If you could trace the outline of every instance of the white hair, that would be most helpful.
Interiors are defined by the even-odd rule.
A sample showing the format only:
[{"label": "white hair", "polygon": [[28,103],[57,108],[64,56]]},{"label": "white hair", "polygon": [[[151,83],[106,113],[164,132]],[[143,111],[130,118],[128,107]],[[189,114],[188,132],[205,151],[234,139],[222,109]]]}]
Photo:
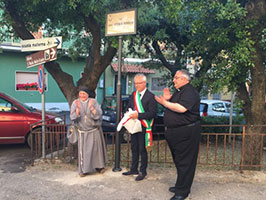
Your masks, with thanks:
[{"label": "white hair", "polygon": [[191,78],[188,71],[183,69],[182,70],[178,70],[177,72],[181,72],[181,76],[185,77],[189,82],[191,79]]},{"label": "white hair", "polygon": [[144,79],[142,80],[146,82],[147,80],[146,76],[144,75],[145,74],[139,73],[134,76],[134,81],[136,77],[142,77]]}]

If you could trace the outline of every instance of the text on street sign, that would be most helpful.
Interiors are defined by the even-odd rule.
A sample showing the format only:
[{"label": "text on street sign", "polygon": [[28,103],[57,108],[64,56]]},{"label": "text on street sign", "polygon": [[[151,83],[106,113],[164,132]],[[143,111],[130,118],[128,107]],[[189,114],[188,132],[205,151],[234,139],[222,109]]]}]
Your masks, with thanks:
[{"label": "text on street sign", "polygon": [[41,64],[52,61],[57,59],[57,51],[56,47],[54,47],[32,54],[28,56],[26,56],[26,62],[27,68],[28,68]]},{"label": "text on street sign", "polygon": [[43,38],[39,39],[23,40],[21,42],[21,50],[22,52],[31,51],[39,51],[47,49],[53,47],[57,46],[57,49],[61,49],[62,47],[62,36],[57,36],[59,37]]}]

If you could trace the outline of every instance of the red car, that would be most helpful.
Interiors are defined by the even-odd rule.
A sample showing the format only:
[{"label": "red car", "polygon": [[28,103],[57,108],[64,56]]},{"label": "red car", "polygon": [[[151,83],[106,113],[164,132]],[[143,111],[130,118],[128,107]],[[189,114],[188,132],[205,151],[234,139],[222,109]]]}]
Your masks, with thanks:
[{"label": "red car", "polygon": [[[5,94],[0,92],[0,144],[23,143],[27,143],[30,147],[30,125],[34,123],[38,122],[42,120],[42,115],[41,111],[26,105],[11,97]],[[46,113],[45,119],[50,121],[48,123],[61,123],[64,121],[60,117],[52,113]],[[37,126],[33,129],[42,128],[39,126]]]}]

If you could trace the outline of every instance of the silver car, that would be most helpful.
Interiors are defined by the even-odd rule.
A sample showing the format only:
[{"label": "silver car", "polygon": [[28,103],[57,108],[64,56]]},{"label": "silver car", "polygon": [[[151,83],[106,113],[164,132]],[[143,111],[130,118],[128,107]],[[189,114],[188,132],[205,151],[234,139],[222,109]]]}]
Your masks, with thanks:
[{"label": "silver car", "polygon": [[[203,116],[224,116],[229,117],[230,115],[230,109],[231,103],[227,101],[217,100],[201,100],[200,105],[200,115]],[[233,110],[233,116],[236,116],[237,114],[235,110]]]}]

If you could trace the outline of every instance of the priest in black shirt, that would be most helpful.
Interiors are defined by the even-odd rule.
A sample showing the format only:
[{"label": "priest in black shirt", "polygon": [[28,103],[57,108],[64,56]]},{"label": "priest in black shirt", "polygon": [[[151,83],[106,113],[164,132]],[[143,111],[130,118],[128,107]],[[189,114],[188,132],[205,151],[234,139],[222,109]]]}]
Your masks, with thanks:
[{"label": "priest in black shirt", "polygon": [[156,101],[161,104],[166,108],[164,116],[164,122],[166,130],[165,137],[168,143],[178,174],[175,186],[169,188],[169,191],[176,194],[169,200],[183,200],[189,195],[195,172],[197,161],[200,137],[200,113],[199,109],[200,105],[200,97],[197,91],[190,83],[190,78],[189,73],[185,70],[178,70],[173,79],[174,86],[176,90],[172,96],[168,88],[164,88],[163,95],[159,97],[155,96]]}]

